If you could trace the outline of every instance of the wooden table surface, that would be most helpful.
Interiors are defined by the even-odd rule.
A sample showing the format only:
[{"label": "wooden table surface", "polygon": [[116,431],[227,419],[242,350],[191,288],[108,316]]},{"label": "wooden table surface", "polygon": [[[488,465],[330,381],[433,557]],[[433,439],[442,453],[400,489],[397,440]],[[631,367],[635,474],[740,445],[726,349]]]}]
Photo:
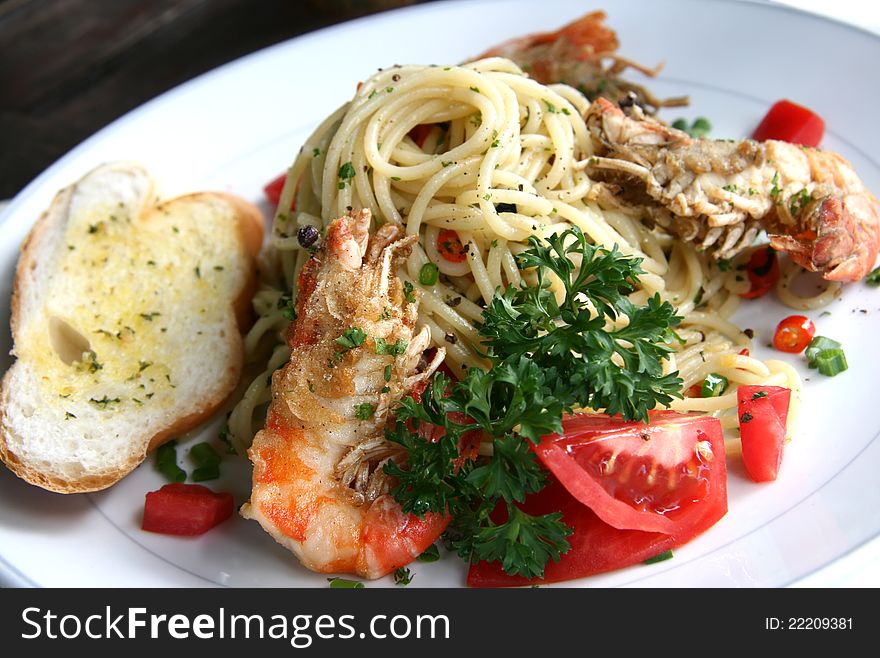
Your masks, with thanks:
[{"label": "wooden table surface", "polygon": [[372,13],[431,0],[0,0],[0,199],[11,197],[68,150],[124,113],[184,81],[255,50],[328,25]]}]

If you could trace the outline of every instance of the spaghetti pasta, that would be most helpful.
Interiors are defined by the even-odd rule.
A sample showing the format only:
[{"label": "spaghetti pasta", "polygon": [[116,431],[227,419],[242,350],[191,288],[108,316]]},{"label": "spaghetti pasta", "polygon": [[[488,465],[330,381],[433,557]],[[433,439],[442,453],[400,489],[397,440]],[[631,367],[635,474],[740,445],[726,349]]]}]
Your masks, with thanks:
[{"label": "spaghetti pasta", "polygon": [[[433,343],[447,348],[447,362],[454,371],[483,366],[478,329],[482,309],[499,288],[531,281],[531,274],[518,270],[515,256],[526,248],[529,236],[543,238],[577,225],[593,243],[642,259],[644,273],[631,301],[641,304],[656,293],[676,306],[684,319],[680,327],[681,345],[666,363],[667,371],[678,370],[686,388],[701,381],[711,372],[723,374],[732,384],[782,384],[793,388],[792,406],[795,411],[800,384],[795,370],[777,361],[764,362],[739,352],[750,346],[750,338],[728,319],[737,307],[742,285],[733,269],[722,271],[717,263],[695,248],[620,212],[601,209],[589,196],[593,183],[580,163],[591,156],[593,147],[583,118],[589,104],[581,93],[564,85],[542,85],[528,77],[508,59],[490,58],[458,66],[404,66],[382,70],[362,84],[352,101],[327,118],[305,143],[287,175],[270,241],[283,285],[295,286],[296,276],[310,253],[295,238],[302,226],[324,229],[332,219],[353,209],[370,208],[377,223],[398,222],[419,238],[399,275],[421,295],[420,322],[429,327]],[[237,447],[247,446],[260,421],[257,408],[268,400],[269,375],[287,356],[280,343],[231,416],[230,429]],[[247,338],[248,349],[256,351],[270,333],[282,337],[285,325],[278,300],[295,292],[276,287],[267,284],[255,302],[260,318]],[[714,398],[686,398],[673,402],[672,409],[715,414],[729,427],[737,407],[733,390]],[[456,231],[466,256],[460,259],[446,257],[440,235],[447,230]],[[437,266],[440,279],[429,285],[420,283],[419,271],[429,262]],[[287,212],[295,198],[295,212]]]}]

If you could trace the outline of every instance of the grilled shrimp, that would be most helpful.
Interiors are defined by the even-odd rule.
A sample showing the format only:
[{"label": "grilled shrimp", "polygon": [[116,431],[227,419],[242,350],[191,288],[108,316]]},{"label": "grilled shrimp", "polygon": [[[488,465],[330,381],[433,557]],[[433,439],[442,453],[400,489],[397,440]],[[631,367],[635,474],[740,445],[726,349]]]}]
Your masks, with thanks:
[{"label": "grilled shrimp", "polygon": [[751,245],[762,229],[767,231],[772,247],[787,253],[801,266],[834,281],[856,281],[871,271],[880,248],[880,223],[874,198],[845,159],[834,153],[778,141],[696,139],[647,116],[636,106],[626,111],[600,97],[591,106],[586,117],[596,155],[582,162],[599,182],[588,195],[602,206],[636,214],[685,240],[694,241],[720,258],[730,258]]},{"label": "grilled shrimp", "polygon": [[272,376],[272,399],[265,428],[257,434],[248,455],[254,466],[251,500],[242,507],[242,515],[260,522],[264,529],[314,571],[353,574],[375,579],[413,560],[438,538],[450,520],[442,514],[429,514],[422,518],[404,513],[389,493],[390,483],[382,468],[385,462],[398,456],[397,446],[384,440],[383,430],[394,402],[425,383],[445,357],[442,349],[435,352],[429,364],[425,358],[430,338],[428,327],[416,334],[417,301],[411,301],[394,269],[418,236],[404,237],[403,228],[389,223],[369,237],[370,210],[362,210],[333,221],[321,249],[306,263],[300,276],[295,319],[288,333],[291,354],[289,363]]},{"label": "grilled shrimp", "polygon": [[606,14],[602,11],[591,12],[553,32],[537,33],[515,38],[493,47],[478,58],[501,56],[512,60],[533,78],[542,84],[565,83],[577,88],[591,100],[601,96],[616,102],[633,102],[653,112],[660,107],[688,105],[687,96],[660,100],[643,87],[620,78],[620,74],[629,67],[653,78],[662,67],[648,68],[616,54],[619,44],[616,33],[604,24]]}]

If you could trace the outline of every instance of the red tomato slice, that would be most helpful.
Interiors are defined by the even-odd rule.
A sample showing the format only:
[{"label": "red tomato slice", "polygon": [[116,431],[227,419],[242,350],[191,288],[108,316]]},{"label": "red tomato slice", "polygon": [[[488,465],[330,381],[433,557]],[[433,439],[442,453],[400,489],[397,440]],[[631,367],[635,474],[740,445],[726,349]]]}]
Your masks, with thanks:
[{"label": "red tomato slice", "polygon": [[773,344],[776,349],[784,352],[797,354],[803,352],[808,346],[815,335],[816,327],[810,318],[802,315],[793,315],[785,318],[778,324],[774,334]]},{"label": "red tomato slice", "polygon": [[459,263],[465,261],[467,257],[467,253],[456,231],[452,230],[443,230],[438,233],[436,243],[436,247],[441,256],[446,260],[453,263]]},{"label": "red tomato slice", "polygon": [[202,534],[232,516],[234,504],[232,495],[227,493],[217,493],[202,485],[174,483],[165,485],[157,491],[146,493],[142,529],[147,531],[178,536],[193,536]]},{"label": "red tomato slice", "polygon": [[738,409],[741,436],[743,463],[750,478],[756,482],[774,481],[777,477],[781,463],[786,430],[786,425],[791,393],[790,389],[776,386],[743,386],[737,388]]},{"label": "red tomato slice", "polygon": [[726,464],[721,426],[717,419],[665,411],[651,413],[651,423],[629,422],[599,414],[574,414],[563,421],[564,434],[546,436],[535,450],[540,460],[575,498],[594,511],[600,519],[614,528],[662,533],[679,537],[692,535],[692,527],[706,507],[726,510]]},{"label": "red tomato slice", "polygon": [[779,266],[775,251],[769,247],[754,251],[746,267],[747,275],[751,285],[749,291],[740,294],[739,296],[746,299],[753,299],[764,295],[776,284],[780,276]]},{"label": "red tomato slice", "polygon": [[820,143],[824,134],[825,123],[823,119],[809,109],[787,100],[781,100],[773,105],[752,134],[752,138],[758,141],[773,140],[779,140],[816,148]]},{"label": "red tomato slice", "polygon": [[573,529],[573,534],[568,538],[571,548],[558,562],[548,562],[543,580],[530,580],[520,576],[510,576],[504,572],[499,562],[481,562],[470,565],[467,580],[470,587],[505,587],[565,581],[614,570],[637,564],[683,544],[718,521],[726,512],[726,500],[723,508],[703,507],[698,521],[694,525],[690,536],[677,536],[634,530],[619,530],[605,523],[591,510],[583,505],[555,480],[550,482],[541,492],[528,497],[522,508],[533,515],[562,511],[564,522]]}]

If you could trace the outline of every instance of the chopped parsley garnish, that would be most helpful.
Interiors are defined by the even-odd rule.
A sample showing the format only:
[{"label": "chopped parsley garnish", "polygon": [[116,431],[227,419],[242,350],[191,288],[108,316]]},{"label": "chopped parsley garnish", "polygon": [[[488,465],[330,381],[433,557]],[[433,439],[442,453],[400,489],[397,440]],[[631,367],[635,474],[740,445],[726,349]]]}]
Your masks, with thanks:
[{"label": "chopped parsley garnish", "polygon": [[346,352],[362,345],[368,335],[363,330],[357,327],[351,327],[344,332],[339,338],[335,339],[335,342],[343,347]]},{"label": "chopped parsley garnish", "polygon": [[752,402],[761,398],[768,397],[768,393],[765,391],[758,391],[752,395]]},{"label": "chopped parsley garnish", "polygon": [[413,576],[410,570],[406,567],[400,567],[394,571],[393,576],[395,584],[405,586],[412,582]]},{"label": "chopped parsley garnish", "polygon": [[781,189],[779,186],[779,175],[777,170],[771,180],[772,186],[770,192],[770,196],[775,199],[777,204],[781,203],[781,200],[777,197],[779,197],[781,193]]},{"label": "chopped parsley garnish", "polygon": [[543,101],[547,107],[548,114],[549,113],[556,113],[557,111],[554,105],[544,98]]},{"label": "chopped parsley garnish", "polygon": [[412,283],[408,281],[403,281],[403,289],[405,300],[410,303],[414,303],[416,300],[414,293],[414,287]]},{"label": "chopped parsley garnish", "polygon": [[338,171],[339,183],[339,189],[343,189],[348,182],[349,184],[356,174],[353,164],[350,161],[343,164]]},{"label": "chopped parsley garnish", "polygon": [[90,398],[89,402],[100,408],[105,409],[110,405],[120,402],[120,398],[117,397],[112,399],[105,395],[100,399]]},{"label": "chopped parsley garnish", "polygon": [[880,286],[880,267],[876,267],[873,271],[869,273],[864,282],[869,286],[876,287]]},{"label": "chopped parsley garnish", "polygon": [[365,421],[372,417],[374,413],[376,408],[374,404],[368,403],[363,403],[355,406],[355,417],[359,420]]},{"label": "chopped parsley garnish", "polygon": [[421,562],[428,563],[437,561],[440,559],[439,550],[435,544],[431,544],[421,555],[418,556],[417,560]]},{"label": "chopped parsley garnish", "polygon": [[813,199],[812,195],[808,192],[806,188],[804,188],[790,198],[789,209],[792,216],[797,216]]},{"label": "chopped parsley garnish", "polygon": [[396,356],[404,354],[408,345],[406,341],[398,340],[394,343],[390,344],[385,340],[381,338],[375,338],[375,353],[378,355],[387,355]]},{"label": "chopped parsley garnish", "polygon": [[294,321],[296,317],[295,305],[292,293],[288,292],[280,296],[277,303],[277,308],[280,309],[284,318],[290,321]]},{"label": "chopped parsley garnish", "polygon": [[[680,396],[682,382],[675,373],[663,375],[662,362],[672,350],[673,329],[680,321],[671,305],[654,296],[643,306],[635,306],[628,298],[643,272],[638,259],[590,245],[580,229],[573,228],[544,242],[531,237],[529,249],[518,256],[521,269],[534,269],[537,285],[499,291],[484,312],[480,329],[491,370],[470,368],[462,381],[453,382],[439,372],[418,401],[408,396],[397,407],[394,425],[385,430],[387,439],[402,446],[407,456],[401,463],[389,462],[383,469],[398,481],[391,492],[407,514],[450,513],[454,519],[445,536],[451,548],[467,561],[499,561],[507,573],[540,578],[548,561],[557,559],[570,548],[566,538],[571,532],[558,513],[531,516],[516,505],[546,486],[546,477],[529,446],[548,433],[562,433],[562,415],[580,407],[590,407],[629,419],[647,420],[647,411]],[[459,455],[461,437],[472,431],[479,431],[493,447],[492,457]],[[431,442],[416,433],[421,422],[444,429],[441,438]],[[560,304],[549,286],[550,272],[561,281],[566,293]],[[507,511],[506,521],[496,522],[489,515],[498,506]],[[611,323],[620,318],[628,320],[623,327]]]},{"label": "chopped parsley garnish", "polygon": [[149,313],[141,313],[140,315],[143,319],[147,321],[151,321],[156,317],[162,315],[158,312],[151,312]]}]

